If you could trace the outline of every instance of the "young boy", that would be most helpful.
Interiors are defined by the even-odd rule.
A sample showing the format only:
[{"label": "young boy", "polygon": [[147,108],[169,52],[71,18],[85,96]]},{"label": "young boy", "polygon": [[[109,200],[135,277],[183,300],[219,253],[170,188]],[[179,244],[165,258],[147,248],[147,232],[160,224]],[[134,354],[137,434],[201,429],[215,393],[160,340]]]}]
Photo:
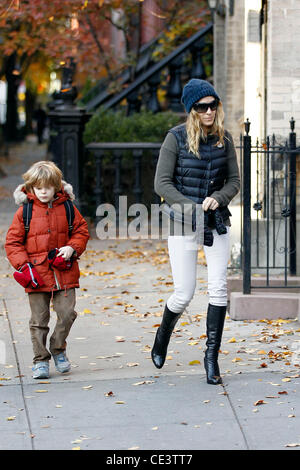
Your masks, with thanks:
[{"label": "young boy", "polygon": [[[28,171],[23,175],[24,183],[18,186],[14,193],[15,203],[21,206],[15,214],[11,225],[7,233],[5,247],[8,258],[13,267],[17,270],[14,274],[15,279],[23,286],[28,294],[31,311],[31,318],[29,323],[34,355],[33,362],[33,378],[38,379],[49,377],[49,360],[53,357],[56,369],[61,373],[68,372],[71,366],[66,354],[66,339],[77,315],[74,310],[75,304],[75,288],[79,286],[80,273],[77,260],[85,249],[89,238],[87,223],[74,205],[74,219],[71,227],[67,217],[67,208],[64,201],[75,199],[71,185],[62,180],[62,172],[52,161],[41,161],[32,165]],[[53,300],[53,307],[57,315],[57,322],[54,330],[50,338],[49,352],[46,347],[46,341],[49,330],[50,308],[50,300]],[[26,224],[23,214],[23,206],[27,202],[33,208],[30,223]],[[29,225],[29,231],[25,230],[25,225]]]}]

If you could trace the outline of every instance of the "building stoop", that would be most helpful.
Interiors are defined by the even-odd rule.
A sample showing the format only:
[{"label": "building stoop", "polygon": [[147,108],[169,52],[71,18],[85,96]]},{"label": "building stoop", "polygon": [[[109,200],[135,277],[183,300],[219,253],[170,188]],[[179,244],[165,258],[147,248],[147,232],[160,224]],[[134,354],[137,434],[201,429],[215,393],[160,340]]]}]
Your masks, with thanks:
[{"label": "building stoop", "polygon": [[[270,287],[263,289],[261,287],[266,285],[266,276],[255,275],[251,277],[251,293],[260,293],[263,291],[270,293],[270,292],[279,293],[277,292],[287,293],[300,294],[300,276],[287,276],[287,286],[283,287],[282,285],[284,281],[282,276],[270,276],[269,281]],[[241,275],[230,275],[227,279],[227,287],[229,297],[232,292],[243,292],[243,280]],[[288,287],[290,286],[299,286],[297,287]]]},{"label": "building stoop", "polygon": [[230,303],[229,314],[231,319],[236,320],[243,320],[276,319],[280,318],[285,319],[294,319],[298,317],[299,322],[300,320],[300,295],[296,293],[270,292],[256,292],[249,294],[243,294],[243,292],[231,292],[230,297]]}]

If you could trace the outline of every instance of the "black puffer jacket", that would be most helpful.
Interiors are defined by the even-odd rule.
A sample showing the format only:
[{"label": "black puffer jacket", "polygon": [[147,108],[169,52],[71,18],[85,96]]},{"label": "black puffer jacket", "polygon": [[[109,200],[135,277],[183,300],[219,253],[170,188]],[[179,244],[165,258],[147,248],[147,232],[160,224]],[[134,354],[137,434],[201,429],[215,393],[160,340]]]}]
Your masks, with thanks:
[{"label": "black puffer jacket", "polygon": [[[199,151],[202,158],[198,158],[188,150],[186,145],[187,139],[186,126],[184,124],[174,127],[169,131],[175,136],[178,144],[178,156],[173,176],[175,188],[190,199],[201,205],[205,198],[218,191],[224,186],[227,176],[227,159],[226,136],[224,141],[225,145],[216,145],[219,138],[215,135],[208,135],[207,141],[201,141]],[[219,214],[225,221],[231,214],[227,206],[219,206]],[[215,228],[214,219],[210,218],[214,225],[210,228]]]}]

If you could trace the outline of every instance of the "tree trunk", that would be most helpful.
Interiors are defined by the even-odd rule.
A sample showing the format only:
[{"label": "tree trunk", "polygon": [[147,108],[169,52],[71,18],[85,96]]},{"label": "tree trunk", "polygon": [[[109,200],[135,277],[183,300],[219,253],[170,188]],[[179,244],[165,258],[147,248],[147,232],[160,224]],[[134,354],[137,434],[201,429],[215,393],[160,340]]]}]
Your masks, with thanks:
[{"label": "tree trunk", "polygon": [[16,74],[16,53],[14,53],[7,58],[5,71],[5,75],[7,83],[7,101],[6,118],[6,122],[4,127],[5,137],[6,141],[13,141],[17,140],[18,136],[18,128],[17,130],[18,123],[17,100],[17,92],[20,81],[20,75]]}]

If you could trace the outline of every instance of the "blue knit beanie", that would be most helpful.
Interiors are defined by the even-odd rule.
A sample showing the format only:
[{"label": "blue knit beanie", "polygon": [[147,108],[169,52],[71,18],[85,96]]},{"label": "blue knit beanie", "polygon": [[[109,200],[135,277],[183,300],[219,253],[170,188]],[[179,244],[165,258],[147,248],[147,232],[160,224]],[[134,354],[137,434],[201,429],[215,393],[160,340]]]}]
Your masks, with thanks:
[{"label": "blue knit beanie", "polygon": [[213,86],[208,82],[204,80],[200,79],[192,79],[184,86],[181,101],[184,105],[187,112],[190,113],[192,108],[193,104],[200,100],[202,98],[208,96],[212,96],[219,100],[220,99]]}]

